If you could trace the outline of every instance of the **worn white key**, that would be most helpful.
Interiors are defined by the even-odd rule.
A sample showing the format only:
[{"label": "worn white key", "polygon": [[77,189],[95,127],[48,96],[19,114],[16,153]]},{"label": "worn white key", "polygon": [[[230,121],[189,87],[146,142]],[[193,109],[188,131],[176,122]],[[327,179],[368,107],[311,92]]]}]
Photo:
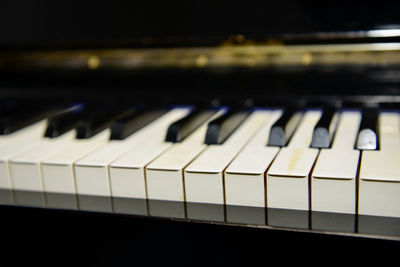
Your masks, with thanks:
[{"label": "worn white key", "polygon": [[267,207],[272,208],[304,210],[309,210],[309,176],[318,153],[318,149],[309,148],[311,141],[314,127],[320,118],[323,112],[316,110],[311,110],[306,112],[297,129],[287,147],[281,149],[267,173],[267,181],[266,185],[267,191]]},{"label": "worn white key", "polygon": [[75,173],[77,194],[85,195],[111,196],[110,182],[109,177],[109,165],[114,161],[132,149],[137,145],[149,140],[160,139],[156,136],[165,136],[166,130],[169,124],[181,118],[189,112],[190,108],[175,108],[155,121],[123,140],[119,141],[120,140],[111,141],[106,145],[94,151],[75,163]]},{"label": "worn white key", "polygon": [[12,183],[9,171],[9,160],[14,157],[22,153],[27,150],[41,140],[47,125],[47,121],[43,120],[9,135],[0,136],[0,188],[7,189],[12,189]]},{"label": "worn white key", "polygon": [[364,215],[371,215],[393,217],[400,217],[400,152],[400,133],[399,129],[400,125],[400,118],[399,113],[391,112],[384,112],[379,114],[379,134],[380,150],[370,151],[362,151],[359,185],[359,200],[358,213]]},{"label": "worn white key", "polygon": [[227,110],[221,110],[199,128],[183,142],[175,144],[167,151],[148,165],[146,169],[147,191],[149,199],[167,200],[176,201],[185,201],[183,169],[203,151],[207,146],[204,142],[208,124],[208,122],[222,115]]},{"label": "worn white key", "polygon": [[280,148],[274,147],[266,146],[271,126],[278,120],[282,113],[281,110],[269,111],[269,117],[267,121],[245,147],[231,163],[225,171],[225,183],[226,205],[232,205],[265,207],[265,173],[278,152]]},{"label": "worn white key", "polygon": [[264,110],[258,110],[253,112],[233,134],[221,145],[210,145],[187,167],[186,167],[184,172],[185,186],[186,201],[192,202],[224,204],[224,182],[223,171],[236,156],[244,146],[250,139],[267,121],[269,112]]},{"label": "worn white key", "polygon": [[361,120],[361,112],[357,111],[342,111],[340,115],[339,122],[332,145],[330,149],[322,149],[319,154],[312,176],[311,182],[312,202],[312,211],[333,212],[355,214],[356,210],[356,180],[359,157],[359,151],[354,149],[355,144]]},{"label": "worn white key", "polygon": [[41,175],[41,169],[40,164],[42,160],[66,148],[72,143],[75,136],[76,132],[72,130],[56,138],[45,138],[28,149],[28,150],[17,156],[12,158],[9,162],[11,179],[13,185],[13,189],[18,190],[34,191],[43,192],[43,185]]},{"label": "worn white key", "polygon": [[106,144],[110,135],[109,129],[107,129],[89,139],[74,139],[69,146],[55,154],[41,161],[41,165],[43,184],[45,192],[74,194],[76,193],[74,171],[73,163],[96,149]]}]

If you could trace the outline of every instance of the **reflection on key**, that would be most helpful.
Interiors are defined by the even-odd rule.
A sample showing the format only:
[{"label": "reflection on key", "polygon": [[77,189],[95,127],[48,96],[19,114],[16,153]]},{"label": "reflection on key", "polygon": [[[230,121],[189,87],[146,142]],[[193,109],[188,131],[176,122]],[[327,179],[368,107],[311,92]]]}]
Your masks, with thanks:
[{"label": "reflection on key", "polygon": [[359,185],[358,213],[364,215],[370,215],[394,217],[400,217],[400,171],[399,167],[400,159],[400,146],[399,133],[400,121],[399,113],[395,112],[383,112],[379,114],[379,124],[380,150],[372,151],[362,151]]},{"label": "reflection on key", "polygon": [[356,148],[362,150],[374,150],[378,149],[377,123],[378,113],[377,108],[368,107],[363,109],[363,114],[359,132],[357,140]]},{"label": "reflection on key", "polygon": [[215,114],[217,110],[208,109],[210,110],[195,110],[185,117],[171,124],[168,129],[166,136],[166,141],[175,143],[177,142],[181,142],[187,137],[201,125]]},{"label": "reflection on key", "polygon": [[[224,204],[224,186],[223,171],[235,157],[238,153],[256,132],[259,129],[264,125],[268,118],[269,112],[264,110],[255,110],[248,118],[222,145],[209,145],[204,152],[197,157],[185,170],[184,174],[185,178],[185,186],[186,200],[189,202],[196,202],[209,203]],[[191,214],[188,207],[188,217],[193,218]]]},{"label": "reflection on key", "polygon": [[313,130],[321,116],[322,112],[318,110],[311,110],[306,112],[304,116],[287,147],[281,149],[270,168],[267,174],[267,206],[271,208],[309,210],[309,175],[318,154],[318,149],[310,148]]},{"label": "reflection on key", "polygon": [[59,136],[71,130],[77,126],[78,121],[82,118],[82,114],[84,110],[84,104],[76,104],[69,108],[55,114],[48,119],[48,125],[45,132],[45,137],[54,138]]},{"label": "reflection on key", "polygon": [[77,132],[76,137],[78,139],[85,139],[90,138],[109,127],[113,120],[119,115],[123,113],[124,109],[123,107],[118,108],[102,107],[95,107],[85,114],[85,118],[81,119],[78,123],[76,129]]},{"label": "reflection on key", "polygon": [[271,126],[278,120],[282,113],[281,109],[274,111],[269,111],[267,121],[245,147],[232,162],[225,171],[225,182],[226,204],[229,205],[235,205],[261,207],[265,207],[265,183],[264,178],[265,172],[280,149],[276,147],[265,146],[265,143],[268,138]]},{"label": "reflection on key", "polygon": [[312,198],[312,211],[332,212],[356,214],[356,180],[359,156],[359,151],[354,149],[361,118],[361,112],[357,111],[344,110],[340,114],[339,122],[331,149],[323,149],[321,150],[312,175]]},{"label": "reflection on key", "polygon": [[311,145],[312,148],[328,148],[330,147],[333,135],[336,129],[338,116],[337,115],[334,109],[329,108],[329,109],[324,110],[324,112],[314,129],[313,134]]},{"label": "reflection on key", "polygon": [[280,119],[274,123],[274,124],[271,128],[270,133],[268,139],[268,146],[277,146],[281,147],[286,146],[293,134],[302,118],[303,113],[296,110],[292,108],[287,108],[284,112]]},{"label": "reflection on key", "polygon": [[216,145],[217,144],[221,144],[237,129],[250,114],[250,111],[243,111],[235,112],[234,110],[230,110],[230,111],[219,117],[210,122],[209,122],[206,133],[204,142],[209,145],[212,144]]},{"label": "reflection on key", "polygon": [[110,140],[122,140],[144,127],[146,125],[157,119],[163,115],[169,110],[165,109],[158,109],[150,110],[142,108],[143,109],[134,108],[125,113],[114,121],[111,126],[111,133]]}]

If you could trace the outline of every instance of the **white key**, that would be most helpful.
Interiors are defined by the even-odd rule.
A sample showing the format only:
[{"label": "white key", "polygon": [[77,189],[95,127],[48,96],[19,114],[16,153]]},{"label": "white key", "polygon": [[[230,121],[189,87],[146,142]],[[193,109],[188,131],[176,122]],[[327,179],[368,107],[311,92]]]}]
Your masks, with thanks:
[{"label": "white key", "polygon": [[47,125],[47,120],[43,120],[9,135],[0,136],[0,188],[7,189],[12,189],[12,183],[9,171],[9,160],[14,157],[22,153],[27,150],[41,140]]},{"label": "white key", "polygon": [[111,193],[113,197],[133,198],[146,199],[147,196],[145,172],[144,168],[148,164],[155,158],[168,149],[173,143],[164,142],[164,139],[161,135],[159,140],[150,140],[135,147],[120,158],[110,164],[110,171]]},{"label": "white key", "polygon": [[321,111],[311,110],[313,111],[307,111],[287,147],[281,149],[267,173],[267,207],[272,208],[304,210],[309,210],[309,176],[318,153],[318,149],[309,148],[311,141],[314,128],[321,116]]},{"label": "white key", "polygon": [[47,119],[44,119],[17,131],[7,135],[0,135],[0,146],[7,145],[11,144],[9,143],[19,142],[24,140],[28,140],[37,139],[42,137],[47,126]]},{"label": "white key", "polygon": [[110,133],[109,129],[107,129],[88,139],[74,139],[69,146],[55,154],[41,161],[42,178],[45,192],[58,193],[75,194],[76,190],[74,172],[73,166],[74,162],[78,160],[101,146],[105,145],[109,139]]},{"label": "white key", "polygon": [[42,160],[66,148],[72,143],[76,133],[72,130],[56,138],[44,138],[26,151],[18,156],[12,158],[9,162],[11,178],[14,190],[36,191],[41,192],[43,191],[43,185],[41,175],[41,169],[40,164]]},{"label": "white key", "polygon": [[338,125],[332,145],[330,149],[322,149],[318,157],[311,179],[312,184],[311,188],[312,196],[312,210],[326,212],[331,212],[355,214],[356,210],[356,180],[359,157],[359,151],[354,149],[361,119],[361,112],[355,111],[343,111],[340,116]]},{"label": "white key", "polygon": [[171,123],[181,118],[189,112],[190,108],[175,108],[155,121],[123,140],[119,141],[117,140],[111,141],[106,145],[94,151],[75,163],[75,172],[77,193],[83,195],[111,196],[110,182],[109,177],[109,165],[114,161],[119,158],[139,144],[155,139],[158,140],[157,136],[165,136],[167,128]]},{"label": "white key", "polygon": [[393,217],[400,217],[400,153],[400,141],[399,128],[400,124],[399,120],[400,118],[398,113],[384,112],[379,114],[379,124],[380,150],[362,152],[360,172],[359,189],[359,200],[358,213],[364,215],[371,215]]},{"label": "white key", "polygon": [[156,159],[146,167],[146,174],[148,198],[152,199],[178,201],[185,201],[184,186],[183,169],[204,150],[208,146],[204,143],[208,122],[218,117],[226,111],[222,110],[213,116],[198,129],[194,132],[185,140],[181,143],[175,144],[166,152]]},{"label": "white key", "polygon": [[225,182],[226,204],[231,205],[265,207],[265,172],[275,157],[279,150],[279,147],[274,147],[266,146],[271,126],[278,120],[282,113],[282,110],[270,111],[268,120],[261,128],[254,137],[238,155],[232,162],[225,171]]},{"label": "white key", "polygon": [[209,145],[204,152],[187,167],[185,169],[184,173],[185,185],[186,201],[192,202],[224,204],[224,182],[223,171],[236,156],[244,146],[250,139],[267,121],[269,112],[264,110],[260,110],[253,112],[244,122],[222,145]]}]

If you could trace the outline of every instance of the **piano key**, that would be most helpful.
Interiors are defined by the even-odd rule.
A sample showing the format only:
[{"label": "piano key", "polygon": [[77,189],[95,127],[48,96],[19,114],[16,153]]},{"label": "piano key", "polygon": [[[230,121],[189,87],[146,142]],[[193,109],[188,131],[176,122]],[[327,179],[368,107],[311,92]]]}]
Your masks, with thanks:
[{"label": "piano key", "polygon": [[206,121],[216,113],[216,111],[210,109],[208,110],[195,110],[193,111],[185,117],[171,124],[168,129],[166,137],[166,141],[175,143],[177,142],[181,142],[202,124]]},{"label": "piano key", "polygon": [[[147,192],[145,178],[145,167],[152,161],[173,145],[173,143],[165,141],[165,136],[161,135],[158,135],[153,138],[136,146],[125,154],[110,164],[110,176],[112,195],[114,197],[140,198],[147,199]],[[186,139],[181,143],[186,143],[188,139]]]},{"label": "piano key", "polygon": [[125,111],[123,107],[114,108],[110,107],[97,106],[92,108],[86,115],[83,119],[78,122],[76,129],[77,132],[76,137],[78,139],[87,139],[92,137],[98,133],[109,127],[114,119]]},{"label": "piano key", "polygon": [[184,171],[185,187],[186,200],[189,202],[194,202],[224,204],[225,200],[224,186],[223,171],[235,157],[238,153],[256,132],[261,127],[264,125],[268,118],[268,111],[262,110],[256,110],[245,121],[222,145],[209,145],[204,152],[199,155]]},{"label": "piano key", "polygon": [[39,107],[27,105],[26,108],[19,109],[8,116],[2,117],[0,119],[0,134],[3,135],[9,134],[22,129],[42,120],[47,118],[49,115],[53,114],[56,110],[52,108]]},{"label": "piano key", "polygon": [[219,117],[210,122],[209,122],[205,138],[205,144],[212,144],[216,145],[217,144],[221,144],[236,130],[251,113],[249,110],[245,111],[240,111],[230,110],[230,111]]},{"label": "piano key", "polygon": [[357,141],[356,148],[362,150],[374,150],[378,149],[377,122],[378,111],[377,108],[369,107],[363,109],[363,115],[361,123]]},{"label": "piano key", "polygon": [[47,126],[47,120],[43,120],[39,122],[24,128],[11,134],[7,135],[0,136],[0,188],[7,189],[12,189],[12,185],[9,170],[9,160],[14,157],[22,153],[27,150],[41,140],[43,136],[45,130]]},{"label": "piano key", "polygon": [[[148,181],[148,176],[145,180],[145,167],[156,158],[162,154],[161,159],[166,158],[170,163],[179,160],[184,161],[188,159],[188,153],[196,153],[197,147],[203,148],[206,146],[202,144],[205,135],[201,135],[207,126],[202,126],[181,143],[174,145],[170,142],[166,142],[163,138],[159,140],[149,140],[149,141],[139,145],[112,163],[110,165],[110,176],[112,192],[112,196],[121,197],[143,198],[147,198],[146,180]],[[196,143],[196,137],[203,138],[200,145]],[[223,110],[219,111],[214,117],[219,115]],[[172,145],[173,149],[166,150],[171,147]],[[174,152],[176,149],[177,153]]]},{"label": "piano key", "polygon": [[338,125],[332,145],[331,149],[322,149],[319,155],[313,171],[311,181],[312,185],[311,196],[312,204],[311,206],[313,211],[331,212],[335,212],[352,214],[356,214],[356,181],[359,157],[359,151],[354,149],[355,144],[361,119],[361,112],[354,110],[341,111]]},{"label": "piano key", "polygon": [[181,201],[185,201],[184,188],[184,184],[183,169],[192,161],[207,147],[204,143],[204,139],[210,122],[226,113],[226,109],[222,109],[213,116],[207,121],[183,142],[174,145],[167,151],[150,163],[146,168],[146,174],[148,198],[162,200]]},{"label": "piano key", "polygon": [[311,147],[314,148],[328,148],[330,147],[333,135],[336,129],[338,116],[333,108],[329,108],[325,110],[324,111],[322,116],[320,119],[314,129],[312,138]]},{"label": "piano key", "polygon": [[286,146],[289,140],[292,136],[294,132],[302,118],[302,112],[297,111],[292,108],[287,108],[284,112],[280,118],[271,128],[268,140],[268,146],[277,146],[281,147]]},{"label": "piano key", "polygon": [[111,133],[110,140],[122,140],[144,127],[146,125],[157,119],[163,115],[169,110],[165,109],[158,109],[150,110],[142,108],[141,109],[135,108],[130,110],[114,121],[111,126]]},{"label": "piano key", "polygon": [[290,141],[288,146],[281,149],[267,173],[266,185],[267,191],[267,206],[270,208],[309,210],[309,177],[311,170],[318,155],[318,149],[310,148],[313,130],[323,112],[316,110],[311,110],[306,112],[296,131]]},{"label": "piano key", "polygon": [[77,193],[84,195],[111,196],[111,193],[109,175],[109,165],[114,161],[132,149],[137,145],[154,139],[159,140],[160,136],[166,137],[165,136],[167,129],[170,124],[186,115],[190,109],[182,107],[173,109],[158,119],[123,140],[112,140],[106,145],[94,151],[76,162],[74,166],[76,182]]},{"label": "piano key", "polygon": [[48,118],[48,125],[45,132],[45,137],[54,138],[59,136],[71,130],[76,127],[78,122],[82,115],[82,111],[84,110],[84,104],[76,104]]},{"label": "piano key", "polygon": [[380,150],[370,151],[362,151],[360,170],[358,209],[358,213],[362,215],[369,215],[393,217],[400,217],[400,171],[399,167],[400,157],[400,136],[400,115],[396,112],[383,112],[379,114],[379,126]]},{"label": "piano key", "polygon": [[260,207],[265,207],[265,172],[275,157],[279,150],[278,147],[265,146],[265,143],[268,138],[272,125],[277,121],[282,114],[281,110],[269,111],[269,116],[267,122],[263,126],[231,163],[224,172],[225,178],[225,183],[226,205],[234,205]]},{"label": "piano key", "polygon": [[69,146],[46,158],[41,161],[42,180],[43,180],[44,191],[50,193],[57,193],[76,194],[74,173],[73,164],[80,159],[91,152],[107,143],[111,132],[107,129],[89,139],[73,139]]},{"label": "piano key", "polygon": [[11,179],[12,181],[13,189],[18,190],[34,191],[43,192],[43,185],[41,175],[41,170],[40,161],[69,146],[74,138],[75,132],[73,130],[56,138],[50,139],[44,139],[37,143],[28,150],[17,156],[12,158],[9,162]]}]

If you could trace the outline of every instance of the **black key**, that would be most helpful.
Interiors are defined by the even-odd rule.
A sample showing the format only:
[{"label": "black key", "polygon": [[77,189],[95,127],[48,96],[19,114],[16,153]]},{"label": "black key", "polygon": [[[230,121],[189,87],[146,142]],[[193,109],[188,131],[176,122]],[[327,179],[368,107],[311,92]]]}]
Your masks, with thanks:
[{"label": "black key", "polygon": [[[323,114],[318,122],[314,128],[313,133],[311,145],[312,148],[329,148],[331,145],[332,137],[334,129],[331,128],[331,124],[335,122],[332,121],[334,117],[335,111],[333,108],[328,108],[324,110]],[[332,127],[336,127],[333,124]]]},{"label": "black key", "polygon": [[295,130],[300,122],[302,118],[302,112],[299,112],[292,108],[287,108],[284,112],[282,116],[272,125],[269,136],[268,146],[277,146],[282,147],[287,145]]},{"label": "black key", "polygon": [[111,128],[111,133],[110,140],[122,140],[139,130],[153,121],[157,119],[163,115],[169,110],[165,109],[156,109],[152,110],[144,109],[140,109],[134,108],[125,113],[120,116],[112,123]]},{"label": "black key", "polygon": [[19,108],[14,112],[7,116],[0,117],[0,134],[4,135],[12,133],[17,131],[39,121],[45,119],[51,115],[55,113],[55,109],[51,108],[47,108],[31,106],[27,106],[26,108]]},{"label": "black key", "polygon": [[76,104],[56,114],[48,119],[48,125],[45,132],[45,137],[54,138],[59,136],[77,127],[79,120],[82,119],[82,115],[85,109],[84,104]]},{"label": "black key", "polygon": [[361,122],[356,145],[356,149],[365,150],[374,150],[378,149],[378,134],[377,130],[378,116],[378,108],[374,107],[368,107],[363,109]]},{"label": "black key", "polygon": [[84,119],[79,121],[76,128],[77,132],[76,139],[87,139],[92,137],[98,133],[102,131],[111,126],[112,121],[123,112],[122,108],[101,108],[97,107],[89,110]]},{"label": "black key", "polygon": [[218,110],[215,109],[198,110],[196,109],[183,118],[171,124],[168,128],[166,137],[165,141],[174,143],[181,142],[195,130],[213,116]]},{"label": "black key", "polygon": [[205,144],[222,144],[247,118],[251,114],[251,110],[234,111],[236,110],[229,110],[228,112],[210,122],[209,123],[207,129],[205,140]]}]

